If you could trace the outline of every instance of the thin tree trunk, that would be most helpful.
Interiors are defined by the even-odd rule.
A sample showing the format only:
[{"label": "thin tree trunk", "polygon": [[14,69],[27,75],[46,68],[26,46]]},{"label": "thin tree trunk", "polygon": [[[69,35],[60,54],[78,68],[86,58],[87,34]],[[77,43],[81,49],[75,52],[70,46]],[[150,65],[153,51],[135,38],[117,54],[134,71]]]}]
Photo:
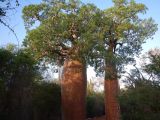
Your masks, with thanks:
[{"label": "thin tree trunk", "polygon": [[86,118],[86,82],[86,66],[80,62],[75,60],[66,60],[64,64],[63,72],[62,75],[61,86],[62,104],[62,112],[63,120],[85,120]]},{"label": "thin tree trunk", "polygon": [[105,76],[104,86],[105,94],[105,106],[106,120],[120,120],[120,110],[117,98],[118,97],[119,87],[117,76],[116,65],[115,59],[114,58],[113,47],[110,47],[107,52],[108,52],[107,55],[108,53],[105,63],[106,63]]}]

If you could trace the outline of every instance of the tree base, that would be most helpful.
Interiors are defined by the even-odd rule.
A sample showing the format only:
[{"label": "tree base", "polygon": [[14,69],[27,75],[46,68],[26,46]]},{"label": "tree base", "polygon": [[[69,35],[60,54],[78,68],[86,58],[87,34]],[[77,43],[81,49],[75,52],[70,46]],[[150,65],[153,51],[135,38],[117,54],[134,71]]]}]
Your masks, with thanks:
[{"label": "tree base", "polygon": [[119,87],[118,80],[105,80],[105,108],[106,116],[106,120],[120,120],[120,109],[117,98],[118,96],[119,91]]},{"label": "tree base", "polygon": [[84,65],[78,61],[73,60],[67,61],[65,61],[64,66],[61,83],[61,88],[62,106],[62,112],[63,120],[85,120],[86,118],[86,70],[85,65]]}]

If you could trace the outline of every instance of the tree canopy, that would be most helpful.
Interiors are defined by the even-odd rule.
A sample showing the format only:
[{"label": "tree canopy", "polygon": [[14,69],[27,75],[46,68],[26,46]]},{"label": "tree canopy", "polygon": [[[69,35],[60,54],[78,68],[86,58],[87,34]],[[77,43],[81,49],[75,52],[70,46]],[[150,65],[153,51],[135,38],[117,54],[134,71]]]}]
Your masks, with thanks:
[{"label": "tree canopy", "polygon": [[[79,89],[76,89],[76,84],[68,84],[67,80],[70,79],[70,83],[74,83],[73,69],[76,62],[72,62],[72,60],[76,60],[87,63],[91,64],[99,72],[105,72],[105,107],[106,119],[113,120],[115,119],[120,120],[119,107],[116,97],[118,94],[119,89],[118,82],[118,73],[122,71],[123,65],[129,63],[134,62],[134,56],[139,54],[142,49],[142,45],[148,38],[152,38],[157,29],[157,25],[152,18],[144,18],[139,15],[146,14],[147,7],[143,4],[137,3],[133,0],[130,1],[126,0],[113,0],[113,6],[102,11],[92,4],[83,4],[77,0],[73,0],[65,2],[60,0],[52,1],[45,0],[40,4],[36,5],[32,5],[26,6],[23,10],[23,16],[26,27],[28,31],[27,35],[25,39],[25,45],[31,50],[33,55],[37,60],[42,58],[46,60],[50,59],[54,63],[59,65],[63,65],[63,62],[68,59],[71,60],[70,63],[75,63],[72,65],[67,63],[64,65],[63,82],[62,86],[63,92],[62,98],[67,98],[63,96],[69,96],[73,99],[65,99],[66,103],[72,101],[73,107],[76,103],[74,99],[73,95],[76,95],[76,90],[79,91]],[[79,83],[80,89],[84,92],[85,84],[80,83],[85,81],[85,74],[80,74],[85,72],[85,69],[82,73],[82,71],[78,72],[79,74],[79,78],[75,78]],[[72,114],[67,107],[65,107],[69,117],[68,120],[75,119]],[[68,88],[73,88],[74,90],[73,94],[69,94],[67,87]],[[80,97],[84,104],[84,95]],[[73,68],[71,73],[68,68]],[[83,113],[83,120],[85,115]],[[84,108],[80,109],[83,111],[83,112]],[[80,116],[76,119],[80,118]],[[65,103],[64,101],[61,102]]]},{"label": "tree canopy", "polygon": [[[95,62],[94,66],[96,66],[100,65],[102,67],[96,67],[101,71],[105,70],[103,69],[104,63],[103,65],[104,59],[109,59],[117,65],[117,70],[121,70],[123,64],[125,64],[130,63],[134,61],[134,56],[139,54],[142,49],[142,44],[146,42],[146,40],[150,38],[154,35],[157,30],[157,25],[152,18],[146,18],[140,17],[147,12],[147,8],[145,5],[140,3],[136,3],[134,0],[130,1],[126,0],[113,0],[114,5],[112,7],[108,8],[103,11],[103,16],[101,22],[101,33],[103,37],[101,42],[100,43],[100,48],[102,49],[97,49],[94,51],[100,51],[101,55],[103,59],[99,59],[101,60]],[[113,55],[112,56],[107,50],[111,49]]]},{"label": "tree canopy", "polygon": [[23,10],[23,16],[26,26],[28,30],[28,34],[25,41],[30,48],[34,51],[36,58],[43,58],[41,57],[51,58],[55,62],[59,61],[57,62],[63,63],[64,60],[68,58],[71,59],[79,59],[83,58],[83,59],[87,58],[92,50],[91,50],[93,45],[95,41],[98,36],[98,31],[97,26],[99,22],[99,18],[101,13],[99,9],[95,6],[92,4],[84,4],[80,2],[76,1],[63,2],[57,1],[44,1],[44,2],[38,5],[32,5],[26,6]]},{"label": "tree canopy", "polygon": [[64,1],[44,1],[38,5],[32,5],[26,6],[23,10],[23,16],[26,27],[28,30],[28,34],[25,40],[26,45],[31,47],[35,54],[37,58],[41,58],[44,56],[47,58],[53,58],[54,62],[60,61],[58,62],[62,63],[66,58],[89,57],[93,59],[85,59],[90,61],[90,64],[94,66],[98,71],[104,71],[104,59],[111,58],[106,50],[112,46],[112,50],[115,54],[112,61],[117,62],[118,69],[122,69],[122,64],[132,62],[134,61],[133,55],[138,55],[142,48],[142,44],[149,38],[153,36],[157,29],[157,25],[152,18],[144,19],[139,14],[145,14],[148,8],[143,4],[137,3],[133,0],[129,2],[130,1],[124,0],[113,0],[114,6],[103,10],[98,9],[97,7],[91,4],[84,4],[80,2],[76,1],[62,2]]}]

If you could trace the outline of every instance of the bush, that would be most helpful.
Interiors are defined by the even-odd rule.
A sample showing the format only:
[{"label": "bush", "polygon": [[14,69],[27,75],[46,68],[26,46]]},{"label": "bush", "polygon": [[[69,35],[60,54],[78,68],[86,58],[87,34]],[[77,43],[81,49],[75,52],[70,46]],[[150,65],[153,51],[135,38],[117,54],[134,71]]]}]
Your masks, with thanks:
[{"label": "bush", "polygon": [[101,92],[96,92],[92,91],[92,93],[87,95],[87,118],[91,118],[101,116],[105,114],[105,110],[103,109],[105,109],[104,104],[104,94]]},{"label": "bush", "polygon": [[33,86],[33,116],[34,120],[61,120],[61,94],[60,85],[53,82],[50,82],[42,81],[38,83],[36,82]]},{"label": "bush", "polygon": [[143,83],[138,86],[129,88],[126,90],[122,90],[119,98],[120,102],[121,111],[122,119],[123,120],[156,120],[160,119],[160,86],[151,82],[152,81],[146,81],[146,79],[144,83],[144,81],[140,81]]}]

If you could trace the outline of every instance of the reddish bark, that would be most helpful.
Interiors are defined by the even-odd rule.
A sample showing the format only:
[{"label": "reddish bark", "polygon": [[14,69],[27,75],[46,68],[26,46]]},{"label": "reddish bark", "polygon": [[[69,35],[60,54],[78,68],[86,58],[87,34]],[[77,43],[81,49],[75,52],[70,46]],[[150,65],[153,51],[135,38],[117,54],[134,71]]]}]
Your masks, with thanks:
[{"label": "reddish bark", "polygon": [[106,120],[120,120],[120,110],[117,98],[118,96],[117,97],[119,89],[118,80],[105,80],[105,108],[106,116]]},{"label": "reddish bark", "polygon": [[118,97],[119,87],[117,76],[116,63],[116,58],[115,60],[114,55],[115,43],[111,41],[110,42],[109,47],[107,51],[107,56],[105,62],[106,66],[105,73],[105,80],[104,84],[105,96],[105,106],[106,120],[120,120],[120,109],[117,98]]},{"label": "reddish bark", "polygon": [[81,63],[81,62],[74,60],[67,60],[69,61],[65,61],[64,66],[62,78],[61,82],[61,86],[62,104],[62,112],[63,120],[85,120],[86,118],[86,103],[85,99],[86,95],[86,66]]}]

